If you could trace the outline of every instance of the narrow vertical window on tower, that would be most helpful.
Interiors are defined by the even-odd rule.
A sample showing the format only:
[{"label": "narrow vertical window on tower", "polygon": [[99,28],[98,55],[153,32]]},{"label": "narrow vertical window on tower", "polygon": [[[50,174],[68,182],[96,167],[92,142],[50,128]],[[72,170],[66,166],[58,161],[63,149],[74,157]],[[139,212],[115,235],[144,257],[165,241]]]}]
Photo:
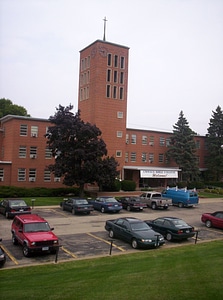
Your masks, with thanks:
[{"label": "narrow vertical window on tower", "polygon": [[118,55],[114,55],[114,67],[118,67]]},{"label": "narrow vertical window on tower", "polygon": [[110,82],[111,80],[111,70],[109,68],[107,71],[107,82]]},{"label": "narrow vertical window on tower", "polygon": [[117,97],[117,87],[115,85],[113,88],[113,98],[116,99]]},{"label": "narrow vertical window on tower", "polygon": [[123,93],[124,95],[123,87],[120,87],[119,94],[119,99],[122,100],[123,100],[124,96]]},{"label": "narrow vertical window on tower", "polygon": [[110,98],[110,91],[111,93],[110,89],[111,91],[110,85],[107,85],[106,88],[106,97],[109,98]]},{"label": "narrow vertical window on tower", "polygon": [[107,65],[110,66],[111,66],[112,62],[112,55],[109,53],[107,57]]},{"label": "narrow vertical window on tower", "polygon": [[124,84],[124,72],[121,72],[120,75],[120,84]]},{"label": "narrow vertical window on tower", "polygon": [[114,82],[117,83],[118,79],[118,72],[116,71],[114,71]]},{"label": "narrow vertical window on tower", "polygon": [[122,55],[120,62],[120,68],[123,69],[125,68],[125,59]]}]

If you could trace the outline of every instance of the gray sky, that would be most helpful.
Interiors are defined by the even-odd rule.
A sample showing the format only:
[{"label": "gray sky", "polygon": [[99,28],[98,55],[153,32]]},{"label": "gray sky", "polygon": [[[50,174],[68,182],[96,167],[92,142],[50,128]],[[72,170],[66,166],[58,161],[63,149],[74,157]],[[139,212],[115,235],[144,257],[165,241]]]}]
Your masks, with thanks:
[{"label": "gray sky", "polygon": [[70,104],[74,104],[74,112],[77,112],[79,61],[79,51],[96,40],[103,38],[103,17],[107,17],[106,41],[116,43],[130,47],[127,127],[132,128],[172,131],[174,125],[178,120],[181,109],[189,124],[190,128],[201,135],[206,134],[210,119],[219,104],[223,110],[223,0],[140,0],[136,1],[120,0],[0,0],[0,98],[10,99],[15,104],[24,106],[32,117],[48,118],[54,114],[59,104],[66,106]]}]

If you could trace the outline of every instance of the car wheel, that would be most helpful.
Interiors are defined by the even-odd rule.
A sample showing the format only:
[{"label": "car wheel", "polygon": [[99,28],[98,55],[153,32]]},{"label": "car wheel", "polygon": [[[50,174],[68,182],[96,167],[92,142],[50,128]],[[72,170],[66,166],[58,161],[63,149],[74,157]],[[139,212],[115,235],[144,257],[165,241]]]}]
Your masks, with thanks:
[{"label": "car wheel", "polygon": [[103,207],[101,207],[101,212],[104,213],[105,212],[105,208]]},{"label": "car wheel", "polygon": [[167,233],[166,238],[169,242],[170,241],[172,240],[172,236],[171,233]]},{"label": "car wheel", "polygon": [[5,216],[8,220],[9,218],[9,213],[7,212],[6,211]]},{"label": "car wheel", "polygon": [[138,248],[138,244],[136,240],[137,239],[132,239],[132,243],[131,241],[132,248],[137,249]]},{"label": "car wheel", "polygon": [[24,244],[23,249],[23,254],[25,257],[29,257],[29,250],[26,244],[25,246]]},{"label": "car wheel", "polygon": [[12,234],[12,241],[13,245],[17,245],[18,244],[18,240],[16,238],[14,234]]},{"label": "car wheel", "polygon": [[131,211],[131,209],[129,205],[127,207],[127,211]]},{"label": "car wheel", "polygon": [[109,231],[109,236],[110,238],[114,238],[115,237],[114,232],[111,228]]},{"label": "car wheel", "polygon": [[208,220],[205,222],[205,226],[209,228],[213,227],[212,226],[212,224],[210,220]]},{"label": "car wheel", "polygon": [[152,209],[155,210],[157,209],[157,207],[156,203],[153,202],[151,206]]},{"label": "car wheel", "polygon": [[183,208],[183,203],[181,202],[179,202],[178,205],[179,208]]}]

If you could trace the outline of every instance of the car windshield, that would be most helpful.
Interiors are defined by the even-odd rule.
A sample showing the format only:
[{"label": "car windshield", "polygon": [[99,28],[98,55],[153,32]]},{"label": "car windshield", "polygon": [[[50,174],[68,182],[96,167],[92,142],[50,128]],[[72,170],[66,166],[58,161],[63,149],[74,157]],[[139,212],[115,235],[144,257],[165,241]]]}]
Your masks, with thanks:
[{"label": "car windshield", "polygon": [[108,198],[104,199],[104,202],[112,202],[116,203],[118,201],[116,199],[112,198]]},{"label": "car windshield", "polygon": [[188,224],[182,220],[180,219],[176,219],[178,220],[174,220],[172,221],[175,226],[177,227],[188,226]]},{"label": "car windshield", "polygon": [[10,206],[15,206],[13,207],[18,206],[26,206],[28,205],[24,202],[26,201],[20,200],[16,200],[14,201],[10,201]]},{"label": "car windshield", "polygon": [[87,200],[82,199],[84,200],[76,200],[75,203],[78,204],[88,204]]},{"label": "car windshield", "polygon": [[139,223],[135,223],[131,224],[131,227],[132,231],[141,231],[150,230],[151,228],[144,222],[137,222]]},{"label": "car windshield", "polygon": [[39,223],[35,223],[25,224],[24,227],[24,232],[46,232],[50,231],[50,227],[48,223],[46,222],[37,222]]}]

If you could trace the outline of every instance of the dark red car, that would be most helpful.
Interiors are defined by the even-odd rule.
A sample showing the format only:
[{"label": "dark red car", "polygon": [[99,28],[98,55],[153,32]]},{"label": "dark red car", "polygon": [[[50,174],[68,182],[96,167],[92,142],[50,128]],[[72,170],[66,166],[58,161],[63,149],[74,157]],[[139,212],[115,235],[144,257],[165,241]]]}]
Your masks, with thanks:
[{"label": "dark red car", "polygon": [[215,227],[218,228],[223,229],[223,211],[216,211],[218,212],[210,213],[206,213],[202,214],[201,221],[206,224],[204,225],[209,228],[211,227]]}]

